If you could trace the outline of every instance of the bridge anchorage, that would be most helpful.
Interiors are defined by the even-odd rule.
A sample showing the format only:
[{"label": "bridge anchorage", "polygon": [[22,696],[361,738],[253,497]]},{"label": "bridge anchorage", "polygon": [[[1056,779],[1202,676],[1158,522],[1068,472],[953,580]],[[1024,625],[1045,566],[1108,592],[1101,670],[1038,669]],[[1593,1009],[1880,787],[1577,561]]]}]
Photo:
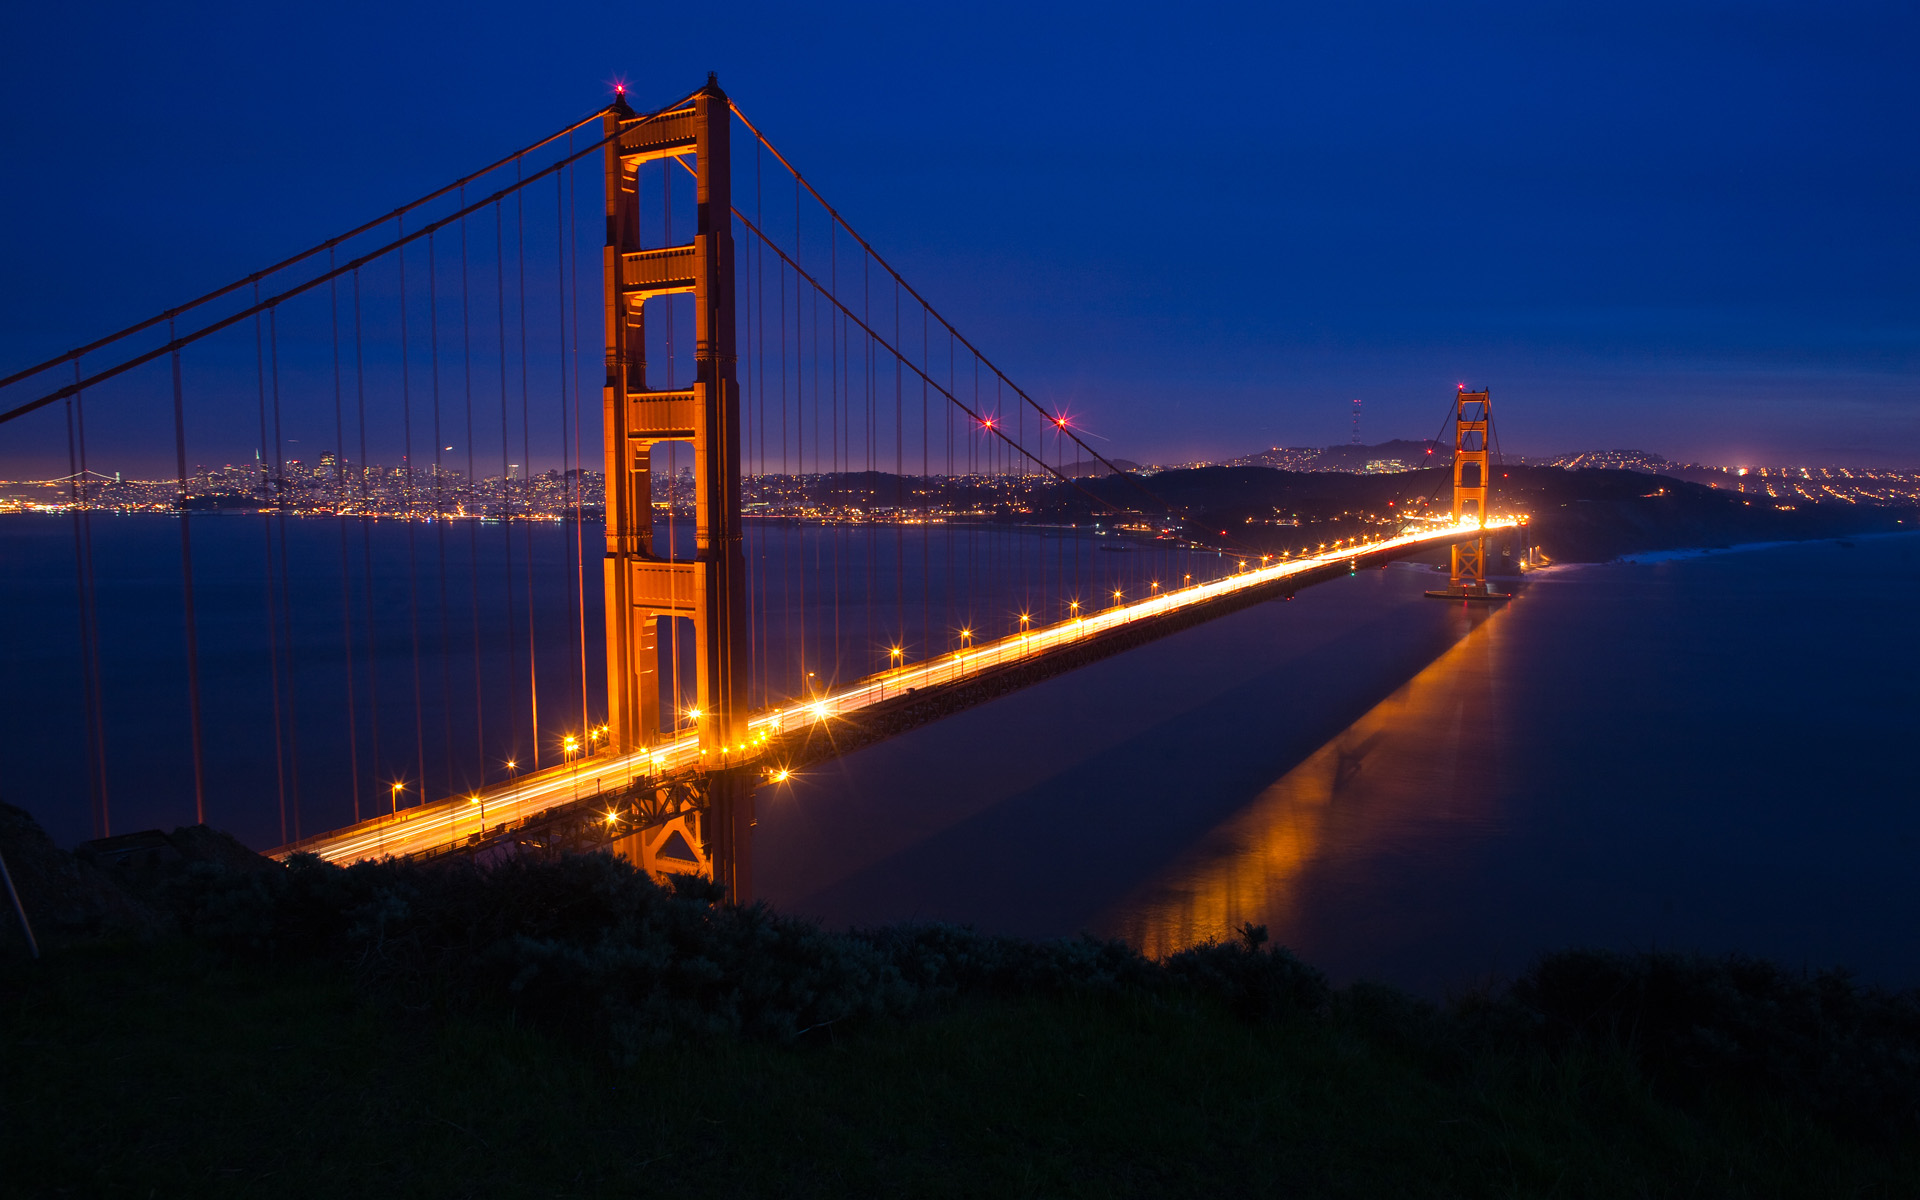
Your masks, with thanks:
[{"label": "bridge anchorage", "polygon": [[1451,416],[1455,434],[1452,487],[1452,514],[1455,524],[1480,524],[1484,529],[1479,536],[1454,542],[1451,549],[1451,570],[1448,588],[1426,592],[1427,597],[1474,602],[1496,603],[1511,599],[1511,594],[1492,590],[1487,583],[1488,540],[1484,530],[1488,514],[1490,441],[1492,425],[1490,391],[1467,392],[1463,384],[1457,391]]}]

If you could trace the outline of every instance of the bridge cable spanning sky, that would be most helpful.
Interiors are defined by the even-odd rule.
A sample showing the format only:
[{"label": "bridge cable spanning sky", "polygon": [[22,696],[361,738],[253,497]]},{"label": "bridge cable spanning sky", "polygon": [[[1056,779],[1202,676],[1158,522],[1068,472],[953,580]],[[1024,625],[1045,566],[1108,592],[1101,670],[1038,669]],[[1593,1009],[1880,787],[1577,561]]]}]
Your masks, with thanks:
[{"label": "bridge cable spanning sky", "polygon": [[[166,811],[335,858],[489,848],[578,833],[583,820],[652,870],[711,870],[746,896],[745,852],[725,849],[751,825],[752,793],[836,744],[834,722],[984,698],[977,681],[1216,604],[1466,535],[1452,523],[1251,563],[1225,530],[1198,547],[1180,513],[1093,448],[1077,414],[1045,406],[1012,381],[875,250],[714,84],[644,115],[615,103],[432,193],[229,285],[0,380],[7,460],[59,481],[47,504],[70,512],[75,630],[47,659],[85,734],[74,754],[98,836],[116,832],[116,800],[131,793],[146,820]],[[156,562],[140,511],[164,513],[178,525],[178,564]]]}]

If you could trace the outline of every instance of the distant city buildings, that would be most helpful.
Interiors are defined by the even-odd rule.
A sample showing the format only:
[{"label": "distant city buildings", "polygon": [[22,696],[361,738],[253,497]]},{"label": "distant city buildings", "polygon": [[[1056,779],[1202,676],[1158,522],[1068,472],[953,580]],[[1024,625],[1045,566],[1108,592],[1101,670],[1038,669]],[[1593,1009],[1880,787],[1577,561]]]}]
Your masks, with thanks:
[{"label": "distant city buildings", "polygon": [[1537,464],[1573,470],[1586,469],[1628,470],[1680,479],[1746,495],[1769,497],[1780,507],[1791,508],[1802,502],[1840,501],[1852,504],[1899,505],[1920,504],[1920,472],[1857,468],[1800,466],[1778,467],[1713,466],[1694,463],[1678,463],[1641,450],[1615,450],[1561,455]]},{"label": "distant city buildings", "polygon": [[[508,473],[472,480],[453,469],[340,463],[327,453],[315,465],[292,460],[278,473],[257,463],[198,469],[186,482],[186,507],[195,513],[283,511],[297,515],[371,516],[386,519],[565,519],[575,513],[597,518],[604,509],[604,480],[601,471],[551,469],[526,476],[513,464]],[[1060,502],[1054,475],[1036,472],[999,475],[898,476],[882,473],[751,475],[742,480],[744,511],[751,516],[835,522],[1010,518],[1046,519],[1044,509]],[[1886,505],[1920,505],[1920,472],[1838,467],[1724,467],[1675,462],[1642,450],[1574,452],[1545,459],[1510,458],[1516,464],[1578,470],[1619,470],[1667,476],[1772,501],[1783,509],[1810,502]],[[1448,463],[1429,443],[1398,441],[1372,446],[1276,447],[1230,460],[1143,466],[1116,458],[1115,467],[1148,476],[1172,470],[1217,467],[1264,467],[1287,471],[1386,475]],[[0,482],[0,512],[64,512],[77,501],[97,512],[173,512],[180,507],[181,486],[173,479],[140,480],[88,471],[83,479]],[[654,505],[662,515],[692,515],[695,480],[690,466],[652,475]],[[1088,460],[1061,471],[1069,479],[1103,476],[1106,466]]]}]

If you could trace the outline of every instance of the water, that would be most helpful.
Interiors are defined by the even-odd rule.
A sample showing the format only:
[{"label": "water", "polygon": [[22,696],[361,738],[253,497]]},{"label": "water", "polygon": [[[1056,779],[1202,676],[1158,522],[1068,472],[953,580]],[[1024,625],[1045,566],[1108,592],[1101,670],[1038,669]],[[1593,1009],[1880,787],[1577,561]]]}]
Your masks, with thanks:
[{"label": "water", "polygon": [[[586,523],[583,556],[570,524],[376,521],[205,514],[191,522],[207,761],[206,819],[262,849],[429,797],[461,793],[560,758],[563,739],[605,720],[599,524]],[[784,702],[889,667],[894,646],[910,661],[959,647],[963,629],[981,642],[1016,630],[1023,611],[1039,624],[1064,618],[1074,598],[1094,608],[1188,574],[1197,583],[1236,569],[1227,557],[1132,542],[1101,531],[958,525],[800,527],[749,521],[746,540],[753,706]],[[101,658],[109,829],[118,832],[190,823],[195,815],[178,520],[169,515],[97,513],[90,519]],[[11,743],[0,770],[0,796],[30,808],[62,844],[97,835],[103,822],[90,797],[73,518],[62,515],[0,515],[0,723]],[[695,639],[686,621],[664,624],[660,642],[679,672],[662,671],[662,711],[670,716],[695,706]],[[690,557],[693,531],[684,517],[657,525],[656,546]]]},{"label": "water", "polygon": [[[1642,565],[1566,568],[1533,577],[1513,603],[1489,612],[1423,599],[1434,573],[1411,565],[1360,573],[1225,617],[821,766],[757,797],[756,885],[779,908],[844,924],[936,918],[1040,936],[1094,930],[1162,953],[1252,920],[1341,980],[1370,975],[1436,994],[1518,970],[1542,950],[1573,945],[1744,950],[1802,964],[1845,964],[1888,984],[1920,984],[1910,930],[1920,924],[1920,790],[1908,753],[1920,705],[1920,641],[1911,619],[1920,578],[1920,536],[1770,548]],[[362,805],[372,808],[384,778],[466,781],[528,746],[526,540],[534,561],[534,632],[543,740],[579,720],[579,614],[565,582],[574,557],[562,525],[514,526],[512,608],[503,526],[448,526],[448,623],[440,620],[439,525],[350,525],[347,599],[356,633],[357,741],[347,739],[338,523],[287,521],[305,830],[347,820],[357,755]],[[1086,594],[1176,568],[1147,554],[1101,553],[1051,534],[925,528],[756,531],[759,625],[773,660],[843,678],[881,664],[893,638],[934,640],[962,622],[1010,621],[1034,596],[1058,603],[1060,567],[1078,553]],[[178,588],[178,526],[168,517],[94,518],[115,829],[172,826],[192,819]],[[0,727],[7,731],[0,796],[31,808],[64,845],[89,836],[69,520],[0,517]],[[193,523],[207,704],[210,819],[262,847],[281,837],[267,649],[262,519],[212,516]],[[876,616],[828,640],[834,584]],[[598,589],[589,573],[585,632],[590,664],[599,654]],[[426,653],[416,708],[411,649],[415,606]],[[804,567],[816,582],[788,606],[785,581]],[[943,612],[909,585],[936,593],[971,597]]]},{"label": "water", "polygon": [[1252,920],[1340,980],[1372,976],[1435,995],[1515,972],[1545,949],[1579,946],[1744,950],[1797,964],[1843,964],[1890,985],[1918,984],[1920,789],[1909,754],[1920,698],[1920,643],[1911,618],[1920,576],[1920,538],[1906,536],[1777,548],[1650,565],[1567,568],[1539,576],[1506,608],[1477,613],[1419,597],[1432,576],[1409,568],[1364,573],[1235,615],[1076,672],[843,760],[761,806],[759,879],[778,905],[840,923],[935,917],[1037,936],[1093,930],[1164,952]]}]

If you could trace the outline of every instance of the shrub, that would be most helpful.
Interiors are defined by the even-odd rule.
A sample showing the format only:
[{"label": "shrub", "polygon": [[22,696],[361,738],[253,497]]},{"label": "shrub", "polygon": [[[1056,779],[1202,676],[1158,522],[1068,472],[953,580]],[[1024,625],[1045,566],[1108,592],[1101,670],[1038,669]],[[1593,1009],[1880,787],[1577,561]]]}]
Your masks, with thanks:
[{"label": "shrub", "polygon": [[1674,1089],[1718,1085],[1789,1096],[1862,1135],[1889,1137],[1920,1133],[1920,996],[1859,986],[1844,972],[1795,973],[1763,960],[1737,955],[1717,958],[1665,953],[1620,954],[1580,951],[1548,955],[1512,986],[1512,1000],[1539,1016],[1549,1038],[1619,1046],[1633,1054],[1653,1078]]}]

